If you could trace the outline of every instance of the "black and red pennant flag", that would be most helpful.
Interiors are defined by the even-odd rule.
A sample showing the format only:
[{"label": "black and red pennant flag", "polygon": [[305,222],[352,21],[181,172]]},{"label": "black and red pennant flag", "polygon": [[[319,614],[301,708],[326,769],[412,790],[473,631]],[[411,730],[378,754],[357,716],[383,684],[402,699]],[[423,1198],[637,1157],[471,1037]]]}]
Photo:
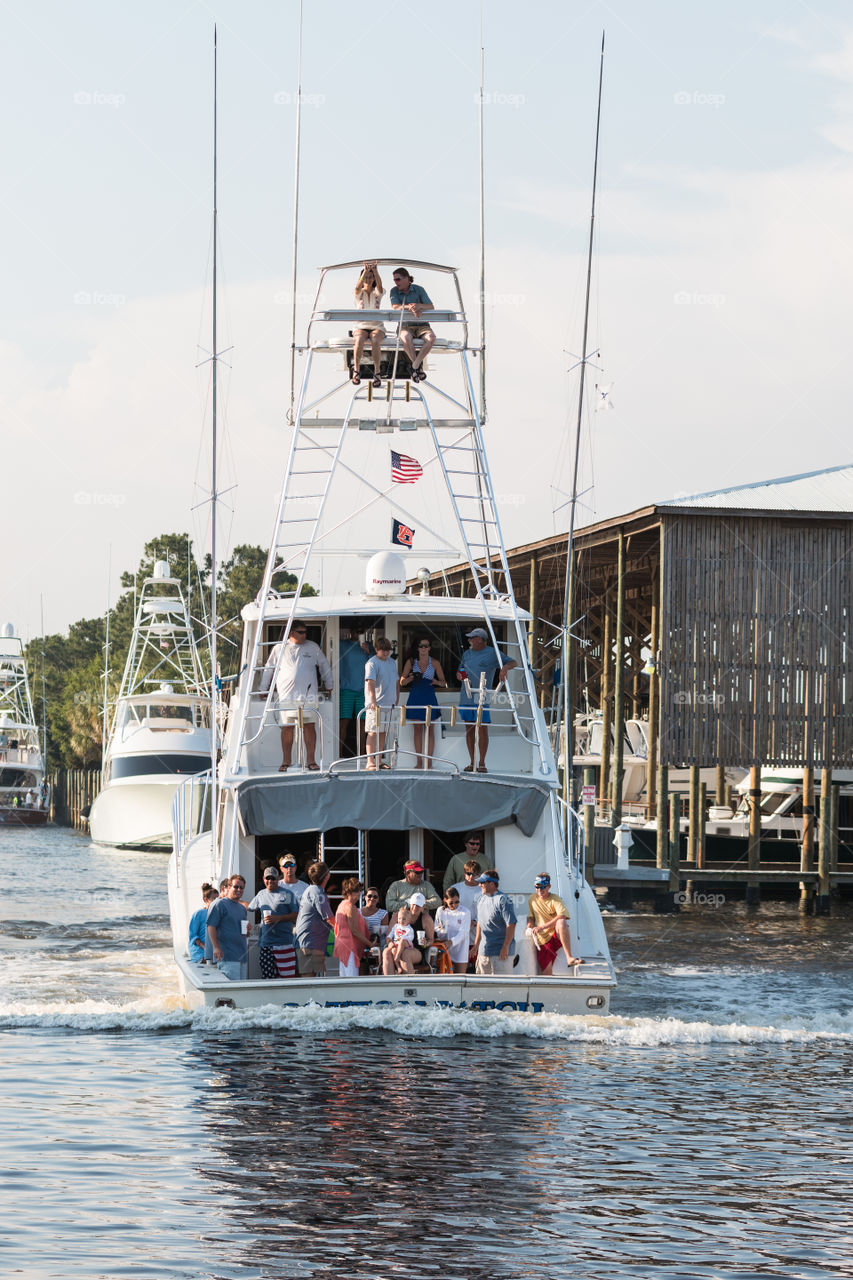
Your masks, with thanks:
[{"label": "black and red pennant flag", "polygon": [[396,518],[392,518],[392,533],[391,540],[393,544],[399,545],[411,548],[413,546],[413,542],[415,531],[412,527],[400,522]]}]

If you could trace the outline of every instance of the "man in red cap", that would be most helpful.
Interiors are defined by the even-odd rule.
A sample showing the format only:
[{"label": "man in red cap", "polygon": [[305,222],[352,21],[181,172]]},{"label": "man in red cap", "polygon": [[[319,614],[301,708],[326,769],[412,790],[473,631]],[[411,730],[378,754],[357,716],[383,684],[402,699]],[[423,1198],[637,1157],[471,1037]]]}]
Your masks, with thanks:
[{"label": "man in red cap", "polygon": [[387,892],[385,908],[393,916],[415,893],[423,895],[425,900],[422,906],[427,912],[434,912],[441,904],[441,897],[431,883],[424,880],[424,867],[419,861],[414,860],[404,863],[404,879],[393,882]]}]

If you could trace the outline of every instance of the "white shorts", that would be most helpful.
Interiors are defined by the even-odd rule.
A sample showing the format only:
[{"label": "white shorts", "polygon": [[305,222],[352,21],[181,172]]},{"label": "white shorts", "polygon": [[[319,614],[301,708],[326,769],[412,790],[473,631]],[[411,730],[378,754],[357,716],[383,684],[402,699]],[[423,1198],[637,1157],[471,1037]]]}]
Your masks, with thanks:
[{"label": "white shorts", "polygon": [[280,704],[277,710],[278,724],[282,726],[299,724],[299,713],[301,708],[303,723],[316,723],[319,718],[315,704],[303,704],[300,708],[290,703]]},{"label": "white shorts", "polygon": [[382,732],[386,731],[389,725],[392,708],[379,706],[375,708],[368,707],[365,712],[365,728],[367,733]]}]

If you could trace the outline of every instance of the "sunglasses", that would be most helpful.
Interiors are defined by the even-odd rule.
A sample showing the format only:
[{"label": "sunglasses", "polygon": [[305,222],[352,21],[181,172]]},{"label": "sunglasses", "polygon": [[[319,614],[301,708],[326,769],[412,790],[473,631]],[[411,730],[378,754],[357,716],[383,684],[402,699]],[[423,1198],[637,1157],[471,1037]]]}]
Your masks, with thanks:
[{"label": "sunglasses", "polygon": [[369,893],[365,895],[367,900],[374,899],[378,899],[379,894],[373,893]]}]

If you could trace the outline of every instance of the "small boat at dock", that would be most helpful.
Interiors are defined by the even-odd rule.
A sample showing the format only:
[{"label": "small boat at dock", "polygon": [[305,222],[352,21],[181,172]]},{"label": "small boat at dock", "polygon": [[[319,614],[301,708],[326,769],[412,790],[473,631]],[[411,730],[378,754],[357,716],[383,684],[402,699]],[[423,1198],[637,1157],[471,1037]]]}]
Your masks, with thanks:
[{"label": "small boat at dock", "polygon": [[10,624],[6,624],[0,640],[0,824],[10,826],[40,826],[48,822],[49,792],[45,777],[44,757],[35,718],[22,642]]}]

